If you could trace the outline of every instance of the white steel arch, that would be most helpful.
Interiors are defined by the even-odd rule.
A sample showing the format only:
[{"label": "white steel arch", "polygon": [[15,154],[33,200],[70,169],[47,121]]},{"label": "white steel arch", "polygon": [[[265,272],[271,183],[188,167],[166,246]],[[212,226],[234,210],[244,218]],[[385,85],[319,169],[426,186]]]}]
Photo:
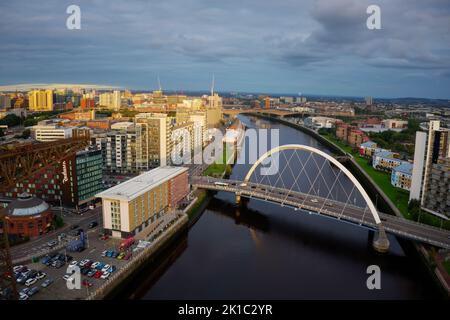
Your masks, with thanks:
[{"label": "white steel arch", "polygon": [[269,157],[273,154],[285,150],[301,150],[308,151],[323,157],[328,160],[336,166],[348,177],[358,190],[360,192],[369,208],[372,215],[375,221],[379,225],[381,225],[381,220],[375,207],[373,203],[368,195],[362,186],[359,182],[351,173],[348,169],[337,160],[328,154],[322,151],[312,147],[304,145],[296,144],[289,144],[276,147],[268,151],[259,158],[253,165],[250,169],[245,177],[244,181],[248,183],[252,174],[256,169],[258,165],[262,163],[265,159]]}]

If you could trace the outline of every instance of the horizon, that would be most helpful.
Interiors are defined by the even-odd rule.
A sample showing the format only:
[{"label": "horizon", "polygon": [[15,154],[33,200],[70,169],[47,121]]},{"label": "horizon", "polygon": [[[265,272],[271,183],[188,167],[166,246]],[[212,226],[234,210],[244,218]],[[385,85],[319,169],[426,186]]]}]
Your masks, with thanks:
[{"label": "horizon", "polygon": [[370,30],[367,26],[369,0],[308,0],[304,1],[286,0],[280,2],[249,0],[242,1],[170,0],[163,3],[135,1],[122,2],[101,0],[94,2],[83,0],[76,2],[80,9],[80,29],[69,29],[67,24],[71,15],[66,11],[71,3],[66,1],[48,0],[38,3],[19,0],[0,3],[0,8],[6,13],[0,24],[2,30],[0,41],[4,44],[0,50],[0,84],[23,83],[102,83],[137,90],[158,87],[158,76],[165,90],[199,91],[209,89],[212,77],[216,76],[216,88],[226,92],[304,93],[319,95],[365,97],[410,97],[450,100],[450,3],[440,0],[430,0],[425,4],[418,0],[377,1],[380,11],[380,29]]},{"label": "horizon", "polygon": [[[21,83],[19,84],[0,85],[0,92],[25,92],[36,89],[46,89],[79,88],[103,91],[114,90],[116,89],[122,91],[127,90],[137,92],[150,92],[160,89],[157,87],[146,89],[107,85],[83,83],[32,83]],[[311,93],[305,92],[301,93],[285,92],[255,91],[223,90],[215,90],[216,93],[238,94],[264,95],[264,94],[276,96],[292,96],[319,97],[344,98],[363,99],[369,96],[354,95],[343,95],[320,93]],[[385,97],[370,96],[374,99],[383,100],[404,100],[408,99],[431,100],[440,100],[450,102],[450,98],[433,98],[418,96],[407,96]],[[162,92],[177,93],[209,93],[210,89],[191,90],[175,89],[168,89],[162,88]],[[21,89],[17,89],[20,87],[24,87]]]}]

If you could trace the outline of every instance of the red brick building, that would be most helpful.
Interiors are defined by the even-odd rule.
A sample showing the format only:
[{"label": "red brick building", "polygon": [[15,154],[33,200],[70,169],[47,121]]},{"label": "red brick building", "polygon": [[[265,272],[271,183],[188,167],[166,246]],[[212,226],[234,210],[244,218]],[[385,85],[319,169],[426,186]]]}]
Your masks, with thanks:
[{"label": "red brick building", "polygon": [[50,209],[50,206],[43,200],[32,196],[26,193],[21,193],[19,197],[11,202],[6,209],[7,213],[5,220],[7,227],[8,234],[13,237],[31,237],[29,238],[37,237],[49,231],[52,225],[53,218],[53,214]]}]

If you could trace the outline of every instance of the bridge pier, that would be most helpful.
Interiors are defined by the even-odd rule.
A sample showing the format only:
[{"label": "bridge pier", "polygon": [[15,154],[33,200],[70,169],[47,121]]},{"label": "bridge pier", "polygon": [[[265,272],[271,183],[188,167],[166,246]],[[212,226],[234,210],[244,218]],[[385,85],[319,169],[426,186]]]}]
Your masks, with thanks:
[{"label": "bridge pier", "polygon": [[380,253],[387,253],[389,250],[390,244],[383,226],[379,224],[379,229],[376,233],[376,234],[372,243],[373,249]]},{"label": "bridge pier", "polygon": [[237,193],[236,194],[235,200],[237,205],[240,205],[241,203],[241,195]]}]

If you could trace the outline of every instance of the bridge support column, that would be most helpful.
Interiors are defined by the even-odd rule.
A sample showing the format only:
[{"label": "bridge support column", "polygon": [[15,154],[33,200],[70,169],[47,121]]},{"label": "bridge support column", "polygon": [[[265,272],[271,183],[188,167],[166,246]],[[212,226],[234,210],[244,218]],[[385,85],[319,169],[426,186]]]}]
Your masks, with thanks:
[{"label": "bridge support column", "polygon": [[387,253],[389,250],[390,243],[388,239],[385,231],[383,226],[379,224],[379,230],[377,231],[374,239],[372,245],[375,250],[380,253]]},{"label": "bridge support column", "polygon": [[236,201],[236,204],[239,204],[237,205],[241,204],[241,195],[238,193],[236,193],[236,199],[235,197]]}]

